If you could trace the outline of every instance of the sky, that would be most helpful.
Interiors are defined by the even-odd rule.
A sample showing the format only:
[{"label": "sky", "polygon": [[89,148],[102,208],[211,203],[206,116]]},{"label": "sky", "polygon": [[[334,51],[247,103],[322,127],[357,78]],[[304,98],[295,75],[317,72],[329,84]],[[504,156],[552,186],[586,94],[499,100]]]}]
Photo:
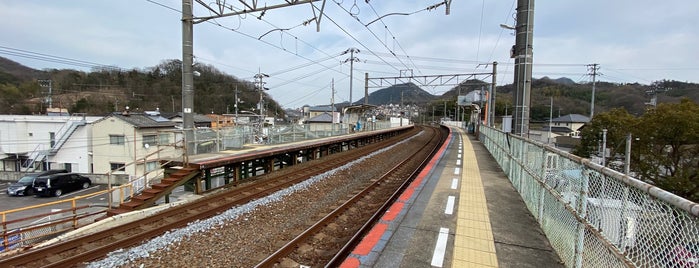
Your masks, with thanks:
[{"label": "sky", "polygon": [[[352,75],[352,102],[364,97],[364,76],[367,72],[370,78],[395,77],[411,73],[416,76],[463,74],[490,72],[494,61],[498,62],[497,85],[512,84],[513,60],[508,56],[515,39],[512,30],[502,28],[499,24],[514,25],[516,0],[452,0],[448,16],[445,5],[427,9],[440,1],[379,1],[327,0],[318,32],[315,23],[303,24],[315,16],[310,4],[269,10],[262,16],[258,13],[214,19],[194,25],[194,63],[210,65],[227,74],[249,81],[259,72],[269,75],[264,81],[270,95],[285,108],[329,104],[335,88],[335,103],[350,101],[350,54],[341,54],[351,48],[357,49]],[[699,15],[699,1],[683,0],[653,1],[649,0],[536,1],[534,8],[533,57],[533,77],[566,77],[581,83],[592,81],[587,65],[595,63],[600,65],[598,81],[648,84],[662,79],[699,82]],[[182,58],[181,0],[65,0],[61,1],[3,0],[0,4],[0,16],[6,21],[0,29],[0,55],[35,69],[55,68],[87,71],[100,66],[145,70],[166,60]],[[194,17],[208,17],[213,13],[194,0]],[[450,86],[429,86],[422,89],[439,96],[449,90]],[[235,10],[243,9],[241,1],[220,1]],[[282,4],[283,0],[258,1],[261,6]],[[205,0],[214,10],[217,1]],[[314,2],[319,9],[322,2]]]}]

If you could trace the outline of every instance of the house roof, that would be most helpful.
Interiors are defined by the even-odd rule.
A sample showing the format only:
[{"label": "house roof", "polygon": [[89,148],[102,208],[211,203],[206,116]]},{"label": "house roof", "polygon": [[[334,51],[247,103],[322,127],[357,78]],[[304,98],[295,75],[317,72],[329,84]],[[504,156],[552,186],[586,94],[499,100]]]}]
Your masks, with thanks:
[{"label": "house roof", "polygon": [[331,115],[328,113],[323,113],[307,120],[307,122],[312,123],[332,123],[332,115]]},{"label": "house roof", "polygon": [[[157,128],[173,127],[177,124],[159,115],[155,115],[139,114],[131,113],[127,115],[120,113],[112,113],[111,117],[115,117],[120,119],[136,127],[141,128]],[[110,117],[108,116],[104,118]]]},{"label": "house roof", "polygon": [[552,119],[552,122],[567,123],[586,123],[590,121],[590,118],[583,115],[577,114],[569,114],[567,115]]},{"label": "house roof", "polygon": [[[332,106],[316,106],[312,107],[309,107],[309,111],[314,112],[332,112]],[[336,111],[338,110],[337,108]]]},{"label": "house roof", "polygon": [[[195,123],[204,123],[209,122],[209,124],[212,120],[208,116],[194,113],[193,115],[193,119]],[[175,113],[171,112],[161,112],[160,115],[165,118],[171,120],[175,118],[182,118],[182,113],[180,112]]]},{"label": "house roof", "polygon": [[[571,128],[559,126],[555,126],[551,127],[551,132],[556,133],[569,133],[574,132]],[[546,132],[549,131],[549,127],[550,126],[546,125],[542,127],[542,130]]]}]

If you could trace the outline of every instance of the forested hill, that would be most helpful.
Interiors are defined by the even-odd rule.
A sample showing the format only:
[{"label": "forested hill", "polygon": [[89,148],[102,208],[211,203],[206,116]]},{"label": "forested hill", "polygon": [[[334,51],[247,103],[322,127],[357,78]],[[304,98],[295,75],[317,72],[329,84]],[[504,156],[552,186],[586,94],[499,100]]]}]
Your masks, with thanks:
[{"label": "forested hill", "polygon": [[[0,114],[43,114],[48,106],[49,89],[45,82],[40,84],[40,80],[52,80],[51,103],[53,107],[67,108],[70,113],[86,113],[92,115],[102,115],[121,110],[126,106],[136,111],[159,109],[168,112],[181,112],[181,60],[167,60],[156,66],[140,69],[125,70],[121,69],[96,69],[88,72],[65,69],[34,70],[0,56]],[[658,103],[670,102],[677,103],[685,97],[699,104],[699,84],[664,80],[648,85],[633,83],[625,84],[598,82],[596,86],[595,113],[607,111],[613,108],[623,107],[633,115],[642,114],[651,98],[648,92],[656,90]],[[238,87],[239,110],[255,111],[260,94],[250,82],[238,79],[222,72],[210,65],[198,64],[194,68],[200,75],[195,80],[196,95],[194,106],[196,113],[234,113],[235,88]],[[577,83],[567,78],[550,79],[545,77],[533,80],[531,96],[531,116],[533,120],[546,120],[553,109],[554,116],[574,113],[588,115],[590,109],[591,83]],[[438,97],[413,84],[405,84],[378,90],[370,94],[369,103],[375,105],[404,103],[422,106],[446,107],[448,111],[453,111],[458,91],[463,95],[470,91],[489,87],[485,81],[470,80]],[[512,114],[514,88],[511,83],[497,86],[496,115]],[[265,94],[266,105],[268,114],[281,116],[283,112],[278,103]],[[552,110],[549,106],[551,96],[554,103]],[[356,103],[364,103],[361,98]]]},{"label": "forested hill", "polygon": [[[181,62],[177,60],[167,60],[156,66],[140,70],[136,69],[129,70],[105,69],[88,72],[64,69],[35,70],[0,57],[0,114],[43,114],[48,104],[49,89],[46,83],[40,83],[40,80],[51,80],[51,102],[53,107],[67,108],[70,113],[86,113],[92,115],[102,115],[121,110],[126,106],[135,111],[152,110],[158,109],[168,112],[178,112],[182,110],[181,105]],[[234,109],[236,85],[238,90],[239,110],[255,110],[258,102],[260,94],[250,82],[241,80],[226,74],[209,65],[197,64],[195,70],[200,74],[195,80],[196,96],[194,105],[196,113],[233,113]],[[276,111],[283,113],[278,104],[265,93],[266,106],[271,115]]]},{"label": "forested hill", "polygon": [[[651,93],[655,92],[657,103],[679,103],[683,98],[687,98],[694,102],[699,104],[699,84],[667,80],[661,80],[649,85],[634,83],[619,83],[597,82],[595,93],[595,114],[608,111],[614,108],[623,108],[633,115],[640,116],[647,109],[652,97]],[[544,77],[539,79],[534,79],[532,84],[530,113],[532,120],[543,121],[548,119],[552,111],[554,116],[570,114],[576,114],[589,115],[591,107],[592,83],[575,83],[571,80],[566,78],[552,79]],[[504,115],[507,108],[507,114],[512,114],[514,89],[512,84],[497,86],[496,97],[496,111],[498,115]],[[456,96],[455,89],[443,95]],[[551,97],[553,101],[553,109],[550,108]]]}]

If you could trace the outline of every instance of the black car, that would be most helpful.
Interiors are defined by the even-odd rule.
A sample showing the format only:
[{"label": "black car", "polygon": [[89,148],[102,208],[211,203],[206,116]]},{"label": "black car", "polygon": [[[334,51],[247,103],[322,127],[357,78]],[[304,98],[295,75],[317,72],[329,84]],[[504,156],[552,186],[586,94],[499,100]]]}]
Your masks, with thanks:
[{"label": "black car", "polygon": [[34,181],[33,186],[34,194],[37,196],[54,196],[59,197],[64,193],[76,190],[89,188],[91,184],[91,180],[84,176],[74,173],[62,173],[58,174],[55,174],[37,177]]},{"label": "black car", "polygon": [[35,178],[42,176],[60,173],[65,173],[68,171],[61,169],[55,170],[50,170],[38,173],[30,173],[23,176],[16,182],[10,185],[7,189],[7,194],[11,196],[29,196],[34,194],[32,185]]}]

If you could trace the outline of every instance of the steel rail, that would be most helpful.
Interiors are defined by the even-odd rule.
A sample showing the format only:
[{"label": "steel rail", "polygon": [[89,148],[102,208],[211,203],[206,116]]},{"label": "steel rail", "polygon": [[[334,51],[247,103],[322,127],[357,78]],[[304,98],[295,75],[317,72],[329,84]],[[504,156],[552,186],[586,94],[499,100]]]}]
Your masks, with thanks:
[{"label": "steel rail", "polygon": [[[432,139],[421,148],[405,158],[383,174],[377,179],[321,219],[291,240],[279,249],[256,265],[255,267],[272,267],[282,259],[296,250],[297,245],[316,234],[346,211],[357,204],[361,200],[387,181],[393,175],[401,168],[406,167],[411,160],[417,155],[425,152],[425,148],[429,149],[429,153],[414,170],[410,171],[410,176],[405,180],[401,184],[393,193],[388,200],[384,201],[380,207],[373,214],[370,218],[360,229],[340,250],[332,260],[336,259],[339,254],[344,254],[348,249],[350,244],[355,244],[357,239],[361,239],[363,233],[367,231],[369,227],[375,223],[392,203],[402,192],[424,166],[438,148],[442,141],[442,135],[432,135]],[[441,134],[440,130],[436,130],[437,134]],[[434,148],[426,148],[432,144]]]},{"label": "steel rail", "polygon": [[298,169],[286,175],[277,175],[284,174],[285,169],[255,177],[256,179],[238,185],[225,191],[209,195],[189,203],[174,207],[120,226],[39,248],[29,249],[23,253],[0,260],[0,267],[59,267],[74,266],[103,257],[109,252],[122,248],[128,247],[157,236],[172,229],[182,227],[191,221],[207,218],[215,215],[233,207],[267,195],[302,181],[314,175],[322,173],[367,153],[398,142],[403,138],[418,131],[415,130],[392,138],[338,154],[335,158],[331,157],[319,162],[311,161],[297,165]]}]

